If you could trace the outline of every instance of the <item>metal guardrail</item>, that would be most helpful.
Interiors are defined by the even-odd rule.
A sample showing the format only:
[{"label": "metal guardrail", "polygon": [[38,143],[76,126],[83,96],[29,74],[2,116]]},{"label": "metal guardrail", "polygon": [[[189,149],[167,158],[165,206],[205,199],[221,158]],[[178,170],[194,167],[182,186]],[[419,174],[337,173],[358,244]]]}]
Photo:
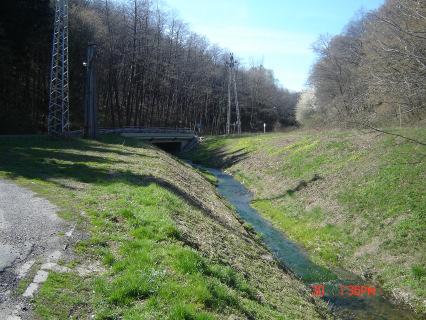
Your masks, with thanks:
[{"label": "metal guardrail", "polygon": [[[166,134],[175,134],[173,133],[193,135],[197,136],[193,129],[187,128],[174,128],[156,127],[152,128],[140,127],[123,127],[121,128],[101,128],[98,130],[98,134],[124,133],[136,133],[159,134],[161,133]],[[65,136],[73,136],[71,137],[81,136],[84,134],[84,130],[76,130],[72,131],[68,131]]]},{"label": "metal guardrail", "polygon": [[100,128],[98,131],[99,134],[118,133],[176,133],[187,134],[196,135],[194,131],[192,129],[188,128],[171,128],[157,127],[153,128],[137,127],[123,127],[121,128]]},{"label": "metal guardrail", "polygon": [[68,137],[75,137],[82,136],[84,132],[83,130],[74,130],[72,131],[68,131],[64,132],[64,135]]}]

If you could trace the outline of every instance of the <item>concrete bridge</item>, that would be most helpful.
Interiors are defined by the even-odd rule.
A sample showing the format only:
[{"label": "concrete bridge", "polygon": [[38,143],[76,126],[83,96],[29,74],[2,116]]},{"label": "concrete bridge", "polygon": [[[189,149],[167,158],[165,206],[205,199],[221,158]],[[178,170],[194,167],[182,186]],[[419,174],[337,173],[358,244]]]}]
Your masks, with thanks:
[{"label": "concrete bridge", "polygon": [[169,152],[177,152],[189,150],[199,142],[199,138],[193,130],[188,128],[163,128],[159,127],[155,128],[129,127],[125,127],[121,128],[102,128],[98,130],[98,134],[120,134],[125,137],[130,137],[139,139],[153,144]]},{"label": "concrete bridge", "polygon": [[[125,137],[130,137],[139,139],[155,145],[169,152],[180,152],[189,150],[199,143],[199,138],[193,129],[185,128],[165,128],[157,127],[153,128],[137,127],[123,127],[121,128],[100,128],[97,132],[98,135],[111,134],[120,134]],[[83,130],[77,130],[75,131],[70,131],[65,134],[68,136],[83,136],[84,132]]]}]

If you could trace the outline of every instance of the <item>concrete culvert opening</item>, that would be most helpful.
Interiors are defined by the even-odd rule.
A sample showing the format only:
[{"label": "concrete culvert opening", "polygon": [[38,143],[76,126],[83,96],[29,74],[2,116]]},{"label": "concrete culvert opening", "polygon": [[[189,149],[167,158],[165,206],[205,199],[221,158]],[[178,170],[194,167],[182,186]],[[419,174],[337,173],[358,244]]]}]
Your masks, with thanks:
[{"label": "concrete culvert opening", "polygon": [[180,152],[181,151],[182,143],[180,142],[160,142],[156,143],[153,143],[154,145],[167,152],[172,154],[176,154]]}]

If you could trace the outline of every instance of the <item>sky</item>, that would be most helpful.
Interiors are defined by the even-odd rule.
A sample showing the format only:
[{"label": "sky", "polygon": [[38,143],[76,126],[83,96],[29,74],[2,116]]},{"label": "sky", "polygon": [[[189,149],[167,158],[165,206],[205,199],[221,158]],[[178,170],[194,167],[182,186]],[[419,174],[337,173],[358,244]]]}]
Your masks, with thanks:
[{"label": "sky", "polygon": [[263,64],[265,68],[272,69],[276,78],[282,86],[294,91],[302,90],[306,85],[310,68],[316,59],[311,47],[321,34],[328,34],[335,35],[341,32],[345,26],[361,9],[370,10],[378,8],[385,0],[162,0],[163,5],[188,24],[191,30],[206,37],[210,42],[232,51],[245,66]]}]

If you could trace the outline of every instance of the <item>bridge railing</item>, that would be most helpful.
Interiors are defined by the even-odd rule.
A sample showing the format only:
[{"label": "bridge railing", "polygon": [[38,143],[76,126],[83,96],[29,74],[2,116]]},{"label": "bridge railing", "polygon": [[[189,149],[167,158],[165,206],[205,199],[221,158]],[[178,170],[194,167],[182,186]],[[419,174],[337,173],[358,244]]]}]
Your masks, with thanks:
[{"label": "bridge railing", "polygon": [[[154,134],[163,133],[167,134],[168,133],[172,134],[177,133],[181,134],[196,135],[193,129],[187,128],[179,128],[155,127],[151,128],[141,127],[123,127],[121,128],[102,128],[98,129],[98,134],[124,133],[152,133]],[[76,130],[67,132],[66,136],[80,136],[84,134],[84,130]]]},{"label": "bridge railing", "polygon": [[192,129],[188,128],[171,128],[157,127],[153,128],[139,127],[125,127],[121,128],[100,128],[98,132],[100,133],[98,134],[119,133],[175,133],[188,134],[195,135],[195,133]]}]

